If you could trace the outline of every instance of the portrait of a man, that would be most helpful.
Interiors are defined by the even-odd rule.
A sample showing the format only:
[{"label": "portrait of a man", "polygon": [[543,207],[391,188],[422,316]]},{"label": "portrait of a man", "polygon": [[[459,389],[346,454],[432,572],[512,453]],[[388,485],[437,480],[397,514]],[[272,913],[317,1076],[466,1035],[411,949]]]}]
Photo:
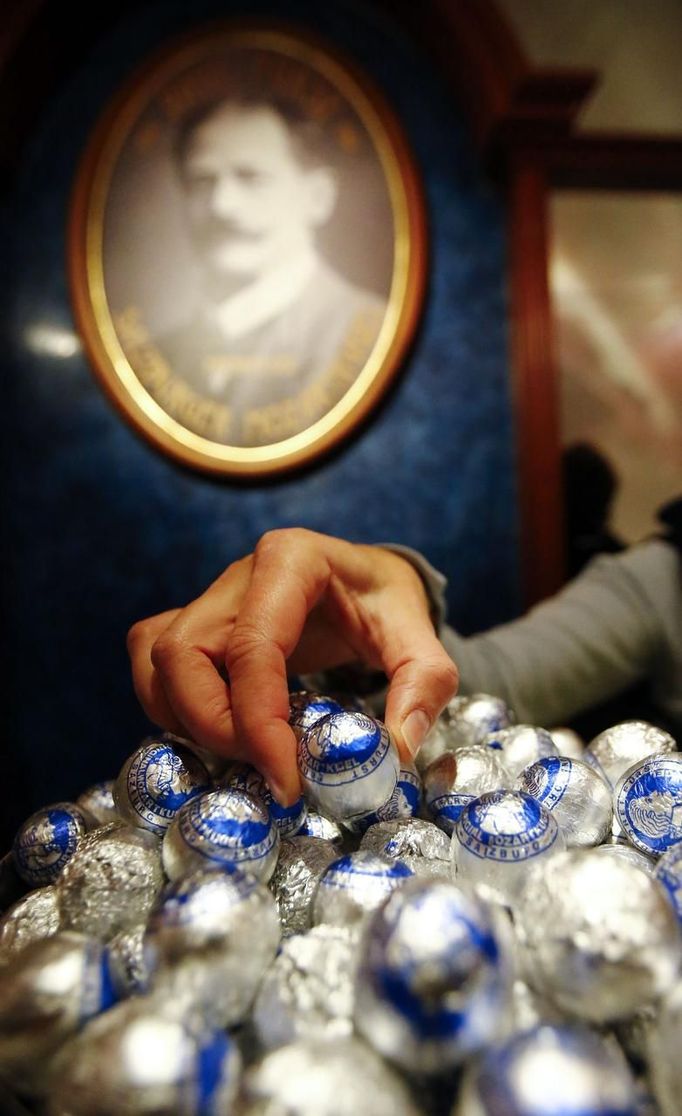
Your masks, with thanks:
[{"label": "portrait of a man", "polygon": [[363,416],[395,370],[414,323],[423,288],[422,251],[424,219],[416,176],[397,122],[336,59],[304,38],[259,30],[197,35],[133,77],[94,134],[75,189],[73,253],[87,262],[84,272],[72,267],[76,304],[98,373],[113,398],[145,433],[195,463],[266,471],[268,458],[297,458]]}]

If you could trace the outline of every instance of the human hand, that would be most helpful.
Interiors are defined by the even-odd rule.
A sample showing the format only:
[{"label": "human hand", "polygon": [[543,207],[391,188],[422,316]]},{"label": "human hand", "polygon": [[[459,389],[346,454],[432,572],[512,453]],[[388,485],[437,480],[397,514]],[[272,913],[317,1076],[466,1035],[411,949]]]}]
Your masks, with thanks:
[{"label": "human hand", "polygon": [[385,720],[403,759],[411,759],[457,686],[457,670],[433,630],[426,594],[419,575],[408,561],[390,551],[295,528],[270,531],[261,538],[253,553],[229,566],[206,591],[184,608],[171,610],[136,623],[127,635],[135,692],[150,720],[217,753],[250,762],[264,774],[277,801],[288,806],[300,796],[295,739],[289,724],[287,670],[301,674],[360,660],[370,668],[383,670],[389,680]]}]

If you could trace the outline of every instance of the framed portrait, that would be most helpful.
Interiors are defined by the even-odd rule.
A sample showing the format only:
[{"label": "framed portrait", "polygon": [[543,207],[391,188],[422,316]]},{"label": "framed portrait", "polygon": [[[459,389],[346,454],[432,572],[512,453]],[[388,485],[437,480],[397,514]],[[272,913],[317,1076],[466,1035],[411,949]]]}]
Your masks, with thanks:
[{"label": "framed portrait", "polygon": [[78,171],[72,199],[68,244],[71,291],[77,325],[96,376],[124,417],[160,450],[191,467],[219,474],[268,475],[307,463],[348,435],[379,401],[401,364],[419,318],[425,285],[426,221],[419,173],[399,121],[383,97],[353,63],[310,34],[278,26],[219,23],[171,41],[133,73],[96,124]]}]

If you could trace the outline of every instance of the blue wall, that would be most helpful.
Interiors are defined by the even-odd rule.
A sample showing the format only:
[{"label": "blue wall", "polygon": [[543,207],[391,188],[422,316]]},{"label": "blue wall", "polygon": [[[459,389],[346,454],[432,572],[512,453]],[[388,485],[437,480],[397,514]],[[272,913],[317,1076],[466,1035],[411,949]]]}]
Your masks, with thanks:
[{"label": "blue wall", "polygon": [[240,486],[183,470],[137,437],[106,401],[81,352],[59,357],[40,349],[38,326],[73,331],[65,266],[65,220],[75,168],[91,128],[106,100],[148,50],[186,24],[188,5],[141,5],[94,45],[85,64],[62,81],[34,127],[5,216],[11,288],[3,362],[5,408],[2,417],[4,446],[5,677],[10,686],[3,734],[10,748],[16,792],[8,811],[18,820],[30,808],[76,794],[94,779],[111,777],[148,727],[131,690],[125,644],[126,629],[138,618],[189,600],[269,527],[296,524],[365,541],[394,540],[416,546],[449,576],[450,617],[464,632],[481,629],[518,612],[517,513],[506,348],[504,215],[500,201],[483,178],[451,92],[404,33],[366,5],[338,2],[320,6],[302,0],[285,4],[195,3],[192,21],[218,14],[268,13],[312,28],[341,46],[375,79],[400,115],[424,177],[430,225],[430,257],[427,301],[418,337],[396,388],[357,439],[304,474],[267,484]]}]

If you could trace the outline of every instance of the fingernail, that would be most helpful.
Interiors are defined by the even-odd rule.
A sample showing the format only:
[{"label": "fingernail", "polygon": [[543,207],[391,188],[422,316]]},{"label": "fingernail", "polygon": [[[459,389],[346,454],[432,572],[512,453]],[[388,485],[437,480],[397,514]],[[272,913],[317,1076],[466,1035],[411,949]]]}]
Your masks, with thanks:
[{"label": "fingernail", "polygon": [[287,809],[295,805],[300,796],[300,788],[293,792],[271,776],[267,776],[267,780],[272,796],[281,808]]},{"label": "fingernail", "polygon": [[416,709],[411,712],[402,723],[401,730],[403,738],[410,752],[413,757],[417,754],[431,726],[430,720],[427,714],[421,709]]}]

